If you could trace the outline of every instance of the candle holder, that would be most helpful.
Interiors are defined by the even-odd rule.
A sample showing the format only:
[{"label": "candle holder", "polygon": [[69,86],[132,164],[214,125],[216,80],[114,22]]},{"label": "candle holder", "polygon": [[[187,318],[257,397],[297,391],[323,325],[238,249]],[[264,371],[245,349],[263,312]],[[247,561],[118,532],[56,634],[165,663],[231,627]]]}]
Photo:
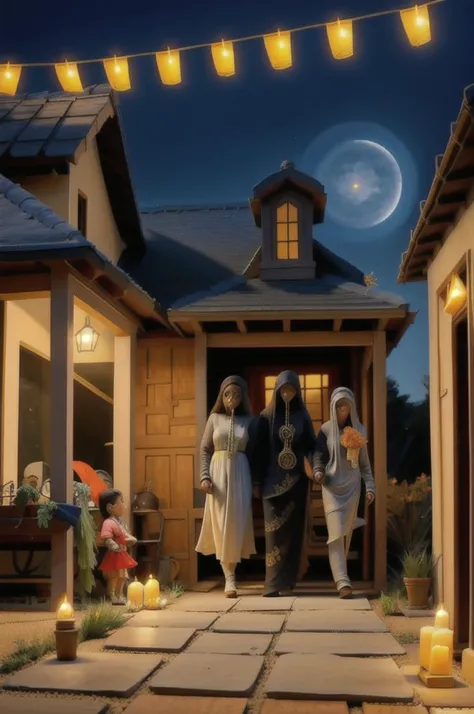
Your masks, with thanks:
[{"label": "candle holder", "polygon": [[427,688],[455,688],[455,679],[452,674],[450,675],[438,675],[430,674],[424,667],[420,667],[418,674],[419,678],[422,682]]},{"label": "candle holder", "polygon": [[58,661],[73,661],[77,659],[77,653],[79,630],[76,626],[76,623],[72,606],[67,603],[67,599],[65,598],[57,612],[57,617],[55,633],[56,649],[56,653]]}]

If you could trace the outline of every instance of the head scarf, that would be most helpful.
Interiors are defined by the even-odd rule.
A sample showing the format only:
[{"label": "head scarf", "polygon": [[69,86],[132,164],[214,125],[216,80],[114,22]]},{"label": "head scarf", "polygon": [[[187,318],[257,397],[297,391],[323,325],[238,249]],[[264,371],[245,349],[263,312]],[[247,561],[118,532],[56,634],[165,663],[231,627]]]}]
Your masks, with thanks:
[{"label": "head scarf", "polygon": [[350,406],[350,420],[352,427],[356,429],[366,438],[366,430],[360,422],[356,407],[355,396],[349,388],[341,387],[334,390],[331,396],[330,405],[330,426],[331,440],[334,447],[330,456],[330,460],[325,470],[329,476],[336,473],[340,464],[338,459],[342,458],[340,443],[340,429],[337,418],[337,412],[336,408],[337,402],[343,399],[348,401]]},{"label": "head scarf", "polygon": [[228,377],[222,382],[217,399],[210,413],[225,414],[225,408],[223,398],[225,390],[228,386],[233,385],[238,386],[241,390],[241,396],[242,394],[241,402],[235,411],[235,414],[250,416],[252,415],[252,411],[248,391],[248,387],[246,381],[239,376],[233,375]]},{"label": "head scarf", "polygon": [[301,387],[299,377],[294,371],[286,370],[279,374],[276,381],[272,398],[270,402],[262,413],[274,424],[277,413],[284,416],[285,410],[285,403],[281,395],[280,391],[282,387],[288,384],[294,387],[296,393],[289,405],[290,412],[303,409],[306,410],[301,393]]}]

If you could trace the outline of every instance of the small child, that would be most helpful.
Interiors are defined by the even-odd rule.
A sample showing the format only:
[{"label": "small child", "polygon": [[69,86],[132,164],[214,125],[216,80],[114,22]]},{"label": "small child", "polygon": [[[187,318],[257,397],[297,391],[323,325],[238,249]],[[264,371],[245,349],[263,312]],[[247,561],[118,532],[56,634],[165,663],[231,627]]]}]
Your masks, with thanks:
[{"label": "small child", "polygon": [[99,508],[104,520],[101,531],[101,536],[108,550],[101,563],[100,567],[107,581],[107,594],[112,604],[117,605],[126,604],[126,598],[123,591],[127,577],[127,570],[134,568],[138,564],[127,551],[127,546],[136,544],[137,539],[131,535],[122,519],[125,509],[123,495],[118,489],[107,489],[99,495]]}]

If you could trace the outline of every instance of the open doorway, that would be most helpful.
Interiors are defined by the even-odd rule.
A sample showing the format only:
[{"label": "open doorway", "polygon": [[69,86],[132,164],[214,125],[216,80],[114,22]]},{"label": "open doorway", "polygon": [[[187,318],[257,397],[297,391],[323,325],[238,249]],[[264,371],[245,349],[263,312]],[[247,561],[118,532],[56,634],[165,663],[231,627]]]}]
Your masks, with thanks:
[{"label": "open doorway", "polygon": [[467,646],[469,638],[469,622],[470,618],[469,605],[470,561],[468,545],[472,536],[470,532],[470,449],[469,398],[469,369],[468,324],[467,314],[465,314],[453,325],[453,348],[455,381],[454,408],[454,447],[455,501],[455,526],[456,548],[455,578],[456,608],[456,627],[459,646]]}]

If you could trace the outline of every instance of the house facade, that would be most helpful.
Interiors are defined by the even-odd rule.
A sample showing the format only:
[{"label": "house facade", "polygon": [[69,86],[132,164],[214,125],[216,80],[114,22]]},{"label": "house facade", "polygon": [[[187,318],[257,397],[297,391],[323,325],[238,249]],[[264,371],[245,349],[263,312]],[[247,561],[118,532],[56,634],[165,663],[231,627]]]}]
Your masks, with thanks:
[{"label": "house facade", "polygon": [[399,282],[426,281],[428,289],[429,316],[431,440],[433,499],[433,551],[437,560],[436,573],[437,600],[442,601],[452,616],[457,647],[464,650],[463,665],[467,678],[474,684],[474,500],[474,466],[473,303],[472,280],[474,264],[474,94],[471,88],[466,88],[458,118],[451,126],[451,134],[445,152],[436,158],[436,173],[427,199],[421,203],[420,217],[402,259]]},{"label": "house facade", "polygon": [[[287,162],[254,188],[246,205],[159,208],[139,216],[128,169],[116,98],[108,88],[98,86],[77,97],[55,95],[0,99],[0,141],[7,136],[0,160],[0,220],[7,215],[7,231],[0,230],[0,298],[3,304],[2,481],[18,484],[32,461],[49,464],[51,498],[70,501],[72,476],[83,462],[109,476],[131,504],[132,494],[150,484],[164,517],[162,551],[180,563],[180,579],[188,586],[215,574],[213,559],[198,557],[195,547],[203,515],[204,497],[198,487],[200,437],[223,377],[238,373],[247,380],[255,414],[268,403],[278,372],[292,368],[300,374],[304,396],[316,430],[327,418],[331,391],[342,384],[355,390],[362,420],[367,426],[377,490],[376,506],[369,512],[360,501],[369,525],[354,535],[350,555],[352,578],[368,592],[383,589],[386,581],[386,359],[415,317],[401,298],[366,287],[363,273],[317,241],[327,202],[323,186]],[[328,588],[326,537],[320,491],[313,488],[306,538],[307,578]],[[72,545],[70,532],[57,537],[51,552],[52,599],[72,589]],[[263,579],[264,534],[261,504],[253,503],[258,556],[242,566],[241,579]],[[87,320],[99,336],[95,350],[80,350],[81,327]],[[44,428],[31,432],[31,409]],[[38,323],[46,346],[33,345]],[[49,386],[44,373],[55,375]]]}]

